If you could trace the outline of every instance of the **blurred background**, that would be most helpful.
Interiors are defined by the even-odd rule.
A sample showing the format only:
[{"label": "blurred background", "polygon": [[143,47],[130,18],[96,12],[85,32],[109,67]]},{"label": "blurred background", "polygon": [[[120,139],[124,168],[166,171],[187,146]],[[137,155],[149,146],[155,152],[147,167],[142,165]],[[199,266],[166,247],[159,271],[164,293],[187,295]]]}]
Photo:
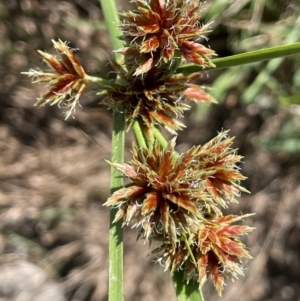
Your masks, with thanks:
[{"label": "blurred background", "polygon": [[[99,100],[93,91],[84,94],[81,100],[82,108],[77,110],[74,118],[66,121],[57,107],[35,108],[33,103],[46,89],[41,85],[32,85],[30,79],[19,73],[37,67],[46,69],[36,50],[55,53],[50,39],[69,41],[71,47],[79,48],[77,55],[88,73],[105,77],[109,71],[108,58],[111,53],[111,45],[106,31],[101,8],[97,0],[51,1],[25,0],[0,0],[0,297],[0,301],[107,301],[108,247],[108,209],[101,206],[109,194],[109,168],[103,159],[110,159],[111,112],[98,105]],[[204,73],[200,81],[212,87],[211,92],[220,104],[210,106],[193,104],[193,109],[186,116],[187,129],[180,133],[178,139],[179,149],[184,150],[195,144],[203,144],[223,129],[230,129],[230,136],[236,136],[235,146],[244,157],[243,172],[248,178],[244,183],[251,194],[242,196],[240,203],[232,205],[227,213],[257,213],[245,222],[257,229],[244,239],[254,258],[245,264],[245,276],[233,283],[227,282],[222,299],[218,297],[209,280],[204,287],[205,300],[232,300],[255,301],[300,300],[300,67],[300,54],[292,57]],[[237,53],[300,41],[300,0],[221,0],[205,2],[202,22],[212,22],[208,44],[222,57]],[[125,299],[135,301],[176,300],[170,277],[148,254],[148,245],[141,241],[136,242],[136,230],[125,229]],[[130,1],[119,1],[120,11],[129,9]],[[127,144],[129,148],[133,137],[129,134]]]}]

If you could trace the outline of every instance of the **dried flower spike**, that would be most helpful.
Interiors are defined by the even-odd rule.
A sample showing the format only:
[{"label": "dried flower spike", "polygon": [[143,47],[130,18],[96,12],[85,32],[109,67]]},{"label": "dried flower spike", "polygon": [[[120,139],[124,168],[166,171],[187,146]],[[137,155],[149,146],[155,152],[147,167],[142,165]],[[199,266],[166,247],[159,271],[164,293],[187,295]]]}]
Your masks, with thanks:
[{"label": "dried flower spike", "polygon": [[116,221],[123,217],[125,225],[131,222],[136,226],[141,226],[143,235],[147,238],[155,239],[158,234],[168,238],[175,247],[184,232],[189,233],[198,228],[204,219],[222,215],[219,206],[226,206],[226,201],[232,201],[239,190],[244,190],[237,183],[244,178],[239,172],[235,165],[242,157],[235,155],[235,150],[230,148],[233,139],[226,139],[226,133],[220,133],[216,138],[201,147],[194,147],[180,155],[175,150],[175,140],[170,141],[165,150],[156,142],[153,150],[142,149],[142,156],[134,144],[133,149],[133,159],[130,165],[126,164],[110,163],[114,167],[130,179],[131,183],[114,193],[106,202],[105,206],[118,206],[119,210],[116,217]]},{"label": "dried flower spike", "polygon": [[141,56],[136,56],[139,66],[135,71],[135,75],[143,74],[155,66],[162,63],[167,63],[177,56],[182,56],[189,61],[202,66],[203,68],[214,66],[210,59],[212,55],[216,55],[214,51],[204,46],[197,41],[205,36],[204,35],[209,32],[208,27],[199,23],[202,6],[199,0],[179,0],[175,1],[159,0],[134,0],[137,6],[137,10],[132,12],[122,13],[121,16],[123,22],[120,27],[123,33],[122,39],[125,41],[125,57],[134,50],[138,52]]},{"label": "dried flower spike", "polygon": [[33,83],[39,83],[44,82],[49,84],[50,88],[49,92],[44,95],[37,101],[35,105],[40,106],[50,103],[51,105],[58,104],[66,109],[66,119],[74,113],[77,104],[79,104],[79,99],[86,87],[89,80],[82,66],[73,53],[73,50],[60,40],[56,41],[52,40],[54,47],[59,55],[58,59],[51,55],[42,51],[38,51],[48,65],[56,71],[56,73],[45,72],[37,70],[30,70],[30,72],[25,72],[22,74],[26,74],[33,78]]},{"label": "dried flower spike", "polygon": [[253,230],[250,226],[233,225],[231,224],[242,219],[250,215],[235,216],[237,215],[229,215],[203,221],[195,233],[188,234],[186,239],[182,239],[175,247],[172,243],[165,240],[161,246],[152,251],[152,254],[156,254],[158,260],[165,268],[170,270],[172,274],[179,269],[183,269],[187,282],[191,279],[197,280],[201,289],[208,276],[212,277],[215,286],[220,296],[224,287],[224,279],[227,278],[233,281],[243,274],[242,262],[244,258],[248,259],[252,258],[246,249],[244,244],[239,240],[238,236],[244,235]]}]

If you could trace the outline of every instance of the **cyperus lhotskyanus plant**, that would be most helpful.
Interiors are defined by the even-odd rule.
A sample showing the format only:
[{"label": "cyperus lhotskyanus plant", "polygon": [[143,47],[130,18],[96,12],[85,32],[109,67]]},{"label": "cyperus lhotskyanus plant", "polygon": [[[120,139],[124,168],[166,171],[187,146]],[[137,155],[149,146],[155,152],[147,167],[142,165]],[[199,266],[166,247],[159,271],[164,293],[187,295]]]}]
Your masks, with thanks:
[{"label": "cyperus lhotskyanus plant", "polygon": [[[175,151],[175,138],[165,145],[155,139],[153,132],[157,125],[164,126],[174,134],[185,126],[178,120],[189,107],[185,100],[213,102],[213,98],[206,93],[206,88],[191,82],[201,74],[195,73],[190,75],[176,74],[176,70],[184,58],[193,62],[204,68],[214,66],[210,58],[216,53],[198,42],[209,29],[199,23],[201,8],[196,1],[141,1],[137,0],[138,11],[122,14],[123,21],[120,27],[123,33],[121,37],[126,47],[118,51],[124,58],[116,60],[110,59],[117,78],[112,82],[93,78],[87,75],[69,47],[61,41],[52,41],[59,55],[59,59],[43,52],[39,52],[48,64],[57,73],[47,73],[32,71],[28,73],[37,82],[48,82],[51,90],[36,103],[40,105],[47,103],[67,106],[67,117],[73,113],[79,98],[90,80],[98,82],[103,103],[113,110],[122,112],[125,116],[128,129],[137,124],[141,128],[144,138],[136,136],[138,145],[133,145],[133,159],[129,165],[115,162],[109,164],[131,180],[129,184],[113,193],[104,205],[119,208],[113,222],[123,219],[123,225],[133,225],[140,228],[140,237],[150,241],[161,241],[161,246],[153,252],[161,251],[159,260],[172,274],[183,268],[185,272],[185,281],[196,280],[201,287],[210,273],[213,277],[218,293],[222,293],[224,276],[231,278],[238,268],[242,257],[250,257],[236,237],[249,231],[247,227],[232,232],[235,226],[227,228],[225,224],[221,227],[222,214],[222,210],[239,195],[240,191],[245,191],[239,183],[244,178],[236,165],[242,160],[231,147],[232,139],[228,139],[225,132],[221,132],[218,136],[202,146],[195,146],[180,155]],[[150,141],[143,144],[143,138]]]},{"label": "cyperus lhotskyanus plant", "polygon": [[[222,292],[225,278],[233,279],[243,274],[242,259],[251,257],[239,237],[251,231],[251,227],[233,224],[250,215],[223,215],[222,209],[235,202],[242,191],[247,191],[239,183],[246,178],[240,172],[238,165],[242,159],[232,147],[233,139],[228,138],[226,132],[222,132],[203,146],[195,146],[180,154],[175,151],[175,139],[167,142],[156,126],[163,126],[175,133],[185,125],[177,120],[189,107],[185,100],[205,101],[210,102],[214,99],[206,93],[205,87],[191,82],[199,75],[192,72],[214,67],[222,67],[282,56],[299,52],[300,45],[296,44],[271,50],[266,50],[210,61],[217,53],[202,44],[206,34],[210,31],[209,26],[200,23],[202,7],[201,1],[191,0],[134,0],[137,10],[120,14],[123,22],[119,22],[114,1],[100,0],[117,57],[111,61],[117,77],[112,81],[87,75],[69,47],[61,41],[53,42],[58,54],[58,58],[43,52],[39,52],[47,64],[56,71],[49,73],[33,70],[25,74],[33,76],[33,82],[47,82],[51,90],[36,102],[39,105],[56,103],[67,108],[66,117],[70,116],[79,102],[79,98],[86,88],[88,81],[92,81],[99,85],[98,94],[102,96],[101,102],[114,111],[112,142],[112,194],[104,205],[114,207],[111,211],[112,220],[120,221],[110,225],[110,256],[109,301],[123,301],[122,246],[122,234],[120,222],[123,218],[123,224],[139,227],[139,237],[151,241],[156,241],[161,245],[153,251],[162,265],[174,275],[174,281],[179,300],[187,300],[191,297],[177,290],[179,278],[175,278],[180,270],[184,275],[181,285],[191,289],[190,284],[196,280],[200,289],[210,275],[218,292]],[[127,121],[127,129],[132,127],[138,144],[133,146],[133,158],[130,164],[123,164],[124,132]],[[122,187],[122,174],[130,179],[130,183]],[[197,64],[184,69],[185,60]],[[196,300],[204,300],[196,288]],[[120,25],[118,30],[116,23]]]}]

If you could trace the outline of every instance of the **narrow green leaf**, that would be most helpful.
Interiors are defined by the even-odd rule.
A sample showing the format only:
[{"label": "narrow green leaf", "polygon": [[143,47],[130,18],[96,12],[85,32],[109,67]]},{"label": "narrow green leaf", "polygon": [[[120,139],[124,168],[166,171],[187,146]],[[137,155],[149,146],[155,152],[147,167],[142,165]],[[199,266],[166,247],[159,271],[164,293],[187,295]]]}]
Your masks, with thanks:
[{"label": "narrow green leaf", "polygon": [[[282,57],[283,58],[279,58],[269,61],[259,73],[258,75],[252,83],[247,88],[241,97],[244,102],[247,103],[251,103],[260,92],[263,88],[266,85],[272,81],[272,73],[276,70],[277,70],[281,63],[283,62],[284,58]],[[285,40],[285,42],[289,44],[294,43],[299,40],[299,26],[297,29],[297,26],[294,30],[289,33]]]},{"label": "narrow green leaf", "polygon": [[112,44],[114,50],[117,50],[123,47],[122,42],[118,37],[122,35],[118,27],[119,23],[120,24],[118,12],[115,1],[113,0],[99,0],[101,5],[102,10],[104,15],[107,28]]},{"label": "narrow green leaf", "polygon": [[218,69],[227,68],[240,65],[251,63],[283,57],[290,55],[299,54],[300,52],[300,42],[294,44],[278,46],[259,50],[244,53],[217,59],[212,60],[216,67],[214,68],[208,68],[204,69],[200,66],[194,65],[195,64],[190,64],[182,66],[177,69],[177,73],[191,74],[192,73],[202,71],[207,71],[213,69]]}]

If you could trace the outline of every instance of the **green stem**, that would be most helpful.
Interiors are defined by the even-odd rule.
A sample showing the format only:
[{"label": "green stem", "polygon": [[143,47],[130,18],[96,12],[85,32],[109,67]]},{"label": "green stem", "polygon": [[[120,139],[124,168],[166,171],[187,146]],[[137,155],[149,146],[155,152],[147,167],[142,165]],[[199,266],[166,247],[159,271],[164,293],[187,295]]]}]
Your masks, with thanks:
[{"label": "green stem", "polygon": [[160,144],[163,148],[167,147],[168,143],[167,141],[162,134],[159,129],[155,128],[153,130],[154,137],[158,140]]},{"label": "green stem", "polygon": [[[112,223],[118,210],[117,208],[112,208],[110,211],[110,221],[109,244],[109,301],[119,300],[123,301],[123,238],[122,219],[116,223]],[[114,111],[113,118],[112,148],[112,162],[123,163],[124,161],[124,157],[125,123],[124,114],[119,113],[118,111]],[[117,190],[123,187],[123,175],[113,167],[111,169],[111,195]]]},{"label": "green stem", "polygon": [[[107,28],[112,44],[114,50],[117,50],[123,47],[122,42],[118,37],[122,35],[118,27],[118,24],[120,24],[118,12],[115,1],[113,0],[99,0],[101,5],[102,10],[104,15]],[[122,55],[116,54],[116,58],[118,59]]]},{"label": "green stem", "polygon": [[[109,297],[108,301],[120,301],[124,300],[123,285],[123,238],[122,221],[113,224],[117,209],[112,208],[110,212],[109,252],[109,287],[108,291]],[[117,110],[115,110],[113,114],[112,152],[112,162],[123,163],[124,159],[125,131],[125,118],[122,107]],[[113,47],[115,50],[122,47],[122,43],[117,37],[121,35],[118,29],[117,25],[119,22],[118,14],[115,2],[112,0],[100,0],[100,4],[105,18],[106,23]],[[123,177],[121,173],[113,168],[111,170],[111,193],[112,193],[123,186]]]},{"label": "green stem", "polygon": [[179,73],[190,74],[196,72],[204,71],[214,69],[220,69],[251,63],[267,60],[269,60],[290,55],[296,54],[300,54],[300,43],[296,43],[287,45],[273,47],[254,51],[244,53],[222,58],[212,60],[212,61],[216,68],[208,68],[204,69],[200,66],[194,65],[195,64],[190,64],[183,66],[179,67],[176,72]]},{"label": "green stem", "polygon": [[133,123],[133,126],[132,126],[136,141],[139,148],[145,148],[146,150],[147,146],[146,141],[142,130],[138,121],[136,119]]},{"label": "green stem", "polygon": [[123,86],[117,83],[116,80],[109,80],[98,77],[88,75],[87,74],[86,79],[92,82],[94,82],[100,84],[100,86],[109,88],[113,88],[118,89],[123,87]]},{"label": "green stem", "polygon": [[196,281],[190,280],[188,284],[186,284],[186,282],[184,278],[184,271],[180,270],[180,271],[175,272],[173,276],[173,280],[178,301],[204,301],[204,299],[201,290],[199,289],[199,285]]}]

